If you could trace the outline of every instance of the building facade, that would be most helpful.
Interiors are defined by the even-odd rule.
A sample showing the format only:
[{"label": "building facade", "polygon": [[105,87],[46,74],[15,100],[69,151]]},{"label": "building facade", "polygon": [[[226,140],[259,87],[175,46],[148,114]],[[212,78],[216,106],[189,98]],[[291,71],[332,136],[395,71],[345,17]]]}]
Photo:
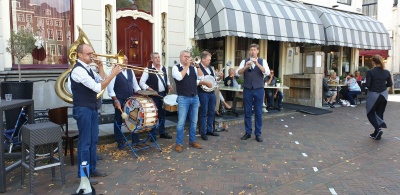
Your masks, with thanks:
[{"label": "building facade", "polygon": [[[68,55],[68,49],[79,35],[77,26],[81,27],[87,36],[97,54],[116,54],[121,50],[129,57],[129,64],[144,67],[148,66],[151,52],[159,52],[162,56],[161,62],[165,66],[172,66],[175,61],[179,61],[179,55],[180,51],[191,47],[193,42],[194,34],[193,20],[194,16],[194,1],[162,0],[87,0],[83,1],[75,0],[63,0],[59,1],[43,0],[0,0],[0,9],[4,11],[0,12],[0,42],[6,46],[12,30],[16,31],[21,29],[30,30],[44,39],[44,49],[40,59],[34,54],[32,61],[22,65],[22,79],[34,81],[34,95],[36,109],[45,109],[66,104],[55,95],[54,84],[59,75],[69,68]],[[10,81],[17,80],[18,75],[16,63],[11,54],[7,53],[4,47],[0,47],[0,81]],[[138,78],[141,74],[141,71],[135,72]],[[103,59],[113,61],[113,59]]]},{"label": "building facade", "polygon": [[275,74],[284,79],[284,84],[291,88],[285,91],[285,101],[295,103],[312,106],[321,106],[322,100],[322,73],[330,74],[332,71],[343,77],[359,69],[359,50],[391,50],[390,33],[385,25],[373,18],[362,14],[362,0],[335,0],[323,1],[311,0],[297,1],[273,0],[257,1],[251,0],[236,2],[226,0],[208,1],[200,1],[196,0],[195,37],[202,49],[207,49],[216,54],[223,52],[223,55],[216,55],[213,59],[218,66],[222,66],[230,61],[237,67],[241,60],[248,57],[247,48],[251,43],[258,43],[260,47],[260,57],[266,58],[270,68],[275,70]]}]

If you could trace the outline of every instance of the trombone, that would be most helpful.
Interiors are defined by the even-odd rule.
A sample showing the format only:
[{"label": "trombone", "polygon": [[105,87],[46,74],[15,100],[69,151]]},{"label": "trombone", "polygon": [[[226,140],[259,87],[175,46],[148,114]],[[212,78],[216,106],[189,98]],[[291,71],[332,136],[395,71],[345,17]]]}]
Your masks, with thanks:
[{"label": "trombone", "polygon": [[[102,61],[100,62],[105,62],[105,64],[107,67],[111,67],[116,65],[120,67],[120,68],[124,68],[138,71],[145,72],[152,74],[157,74],[162,76],[165,74],[162,72],[158,72],[160,71],[145,68],[131,65],[122,63],[124,62],[124,53],[121,49],[118,53],[118,54],[113,55],[111,54],[101,54],[93,53],[93,55],[97,57],[98,56],[108,58],[112,58],[117,60],[117,62],[115,63],[107,61]],[[93,58],[91,58],[92,62],[97,61],[97,59]],[[71,52],[71,54],[76,52]],[[96,66],[98,65],[93,65]]]}]

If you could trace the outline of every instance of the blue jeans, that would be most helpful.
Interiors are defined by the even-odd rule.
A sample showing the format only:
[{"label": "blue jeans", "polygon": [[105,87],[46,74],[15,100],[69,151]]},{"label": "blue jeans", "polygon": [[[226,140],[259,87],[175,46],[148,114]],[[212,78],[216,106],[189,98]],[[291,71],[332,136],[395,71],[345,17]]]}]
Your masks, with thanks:
[{"label": "blue jeans", "polygon": [[211,93],[200,93],[198,94],[200,102],[200,126],[201,134],[205,134],[208,132],[213,132],[213,124],[215,115],[216,97],[215,93],[213,92]]},{"label": "blue jeans", "polygon": [[[158,112],[158,128],[157,126],[155,127],[151,130],[151,134],[155,137],[157,134],[157,128],[158,130],[160,135],[163,134],[165,134],[165,122],[166,112],[164,108],[163,107],[163,99],[162,99],[158,97],[152,97],[152,99],[156,105]],[[161,96],[165,96],[166,94],[165,92],[161,92],[160,94]]]},{"label": "blue jeans", "polygon": [[[115,108],[115,112],[114,119],[115,120],[114,125],[114,136],[115,140],[117,143],[119,148],[123,146],[124,145],[122,145],[125,141],[120,130],[120,129],[123,124],[122,123],[121,111],[119,109]],[[137,144],[139,141],[139,134],[137,133],[132,133],[132,144]],[[117,99],[120,101],[121,105],[122,106],[123,106],[122,103],[126,100],[121,99]],[[123,110],[123,107],[122,108]]]},{"label": "blue jeans", "polygon": [[184,128],[186,121],[187,116],[189,113],[189,143],[191,143],[195,142],[196,138],[196,127],[198,118],[199,100],[198,95],[190,97],[188,96],[178,96],[177,100],[178,106],[178,122],[176,132],[177,130],[176,143],[178,145],[182,145],[183,141],[184,132]]},{"label": "blue jeans", "polygon": [[96,109],[92,109],[85,107],[75,107],[74,105],[73,112],[73,118],[76,120],[79,133],[78,142],[78,157],[77,155],[78,161],[78,177],[80,177],[80,166],[83,161],[87,161],[90,166],[90,173],[96,172],[97,157],[97,153],[98,135],[99,131],[98,126],[98,112]]},{"label": "blue jeans", "polygon": [[243,98],[245,114],[245,128],[246,134],[252,135],[252,109],[254,106],[255,120],[255,129],[254,133],[257,137],[257,135],[261,135],[262,121],[262,110],[264,94],[264,90],[263,88],[257,89],[252,89],[244,88],[243,93]]},{"label": "blue jeans", "polygon": [[[269,89],[265,89],[266,97],[267,97],[268,105],[266,106],[273,108],[274,106],[274,95],[275,89],[271,90]],[[278,108],[282,108],[283,93],[280,91],[278,91],[277,94]]]},{"label": "blue jeans", "polygon": [[351,105],[355,105],[354,96],[359,95],[357,94],[361,94],[361,91],[356,91],[342,90],[342,94],[344,98],[345,99],[349,101]]}]

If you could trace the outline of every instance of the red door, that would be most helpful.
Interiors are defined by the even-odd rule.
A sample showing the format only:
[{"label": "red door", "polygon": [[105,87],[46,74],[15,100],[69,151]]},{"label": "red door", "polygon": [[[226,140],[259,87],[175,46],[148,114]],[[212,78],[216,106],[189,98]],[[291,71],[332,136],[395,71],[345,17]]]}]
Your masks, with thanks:
[{"label": "red door", "polygon": [[[150,59],[150,55],[152,52],[152,24],[147,21],[140,18],[136,19],[129,17],[125,17],[117,19],[117,51],[123,50],[125,54],[128,58],[128,64],[141,67],[148,67]],[[142,71],[135,71],[136,78],[138,78],[142,75]]]}]

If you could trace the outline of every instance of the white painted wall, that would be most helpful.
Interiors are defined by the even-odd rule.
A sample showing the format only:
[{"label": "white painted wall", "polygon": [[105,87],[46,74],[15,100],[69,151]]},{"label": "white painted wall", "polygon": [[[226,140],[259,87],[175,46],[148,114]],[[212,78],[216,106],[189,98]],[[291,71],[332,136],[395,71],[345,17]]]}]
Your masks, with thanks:
[{"label": "white painted wall", "polygon": [[9,10],[9,1],[5,0],[1,1],[0,2],[0,10],[2,10],[0,13],[0,45],[1,43],[0,50],[0,71],[9,70],[11,69],[12,65],[12,55],[7,52],[6,52],[5,48],[7,44],[7,40],[9,39],[11,35],[9,30],[10,28],[10,13],[4,10]]},{"label": "white painted wall", "polygon": [[311,4],[326,7],[332,8],[332,6],[337,5],[339,6],[334,9],[341,10],[350,12],[361,13],[362,13],[362,0],[352,0],[352,5],[348,5],[337,3],[337,0],[322,0],[324,1],[318,0],[298,0],[298,2],[302,2],[306,4]]},{"label": "white painted wall", "polygon": [[181,50],[187,49],[191,47],[194,36],[194,27],[193,23],[195,14],[194,9],[195,5],[194,1],[179,1],[175,0],[173,1],[169,1],[168,7],[167,36],[167,52],[168,50],[167,64],[170,66],[174,65],[174,60],[179,61],[179,55]]},{"label": "white painted wall", "polygon": [[391,60],[392,65],[391,67],[391,71],[394,72],[400,72],[400,8],[400,4],[396,6],[398,7],[393,7],[392,10],[392,21],[391,25],[392,29],[392,49],[389,53]]}]

